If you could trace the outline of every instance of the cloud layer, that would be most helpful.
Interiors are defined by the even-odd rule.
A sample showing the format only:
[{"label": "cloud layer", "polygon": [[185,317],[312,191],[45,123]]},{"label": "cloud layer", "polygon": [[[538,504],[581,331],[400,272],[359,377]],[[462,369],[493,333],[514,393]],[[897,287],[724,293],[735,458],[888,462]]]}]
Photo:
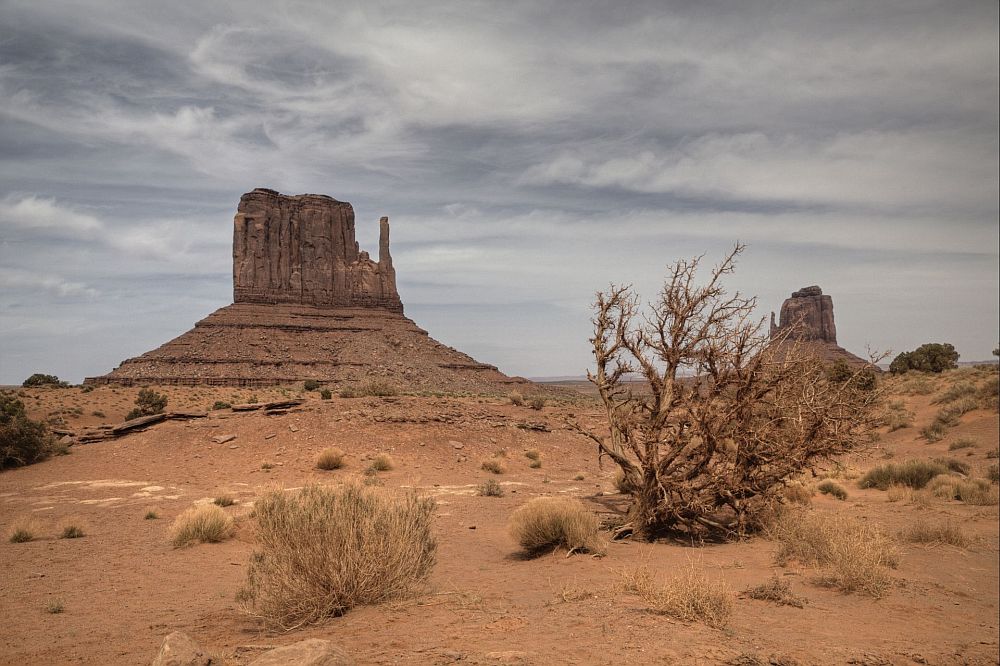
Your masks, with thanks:
[{"label": "cloud layer", "polygon": [[760,296],[762,316],[796,288],[816,282],[835,298],[841,342],[852,350],[910,348],[930,340],[951,340],[966,359],[987,358],[998,337],[998,94],[997,3],[627,3],[604,7],[567,2],[367,3],[269,2],[226,3],[9,0],[0,6],[0,383],[13,383],[38,370],[76,379],[105,372],[121,360],[164,342],[230,299],[230,222],[239,194],[255,187],[330,194],[355,204],[362,246],[374,246],[377,216],[390,214],[400,290],[409,313],[436,337],[517,375],[579,374],[587,364],[588,303],[608,281],[631,282],[652,295],[669,262],[705,252],[717,257],[738,239],[750,245],[732,286]]}]

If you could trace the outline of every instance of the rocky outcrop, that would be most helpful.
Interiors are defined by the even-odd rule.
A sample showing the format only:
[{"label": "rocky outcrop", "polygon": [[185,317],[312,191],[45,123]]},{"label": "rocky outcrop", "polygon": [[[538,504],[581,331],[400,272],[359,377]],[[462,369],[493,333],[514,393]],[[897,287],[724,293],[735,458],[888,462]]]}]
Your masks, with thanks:
[{"label": "rocky outcrop", "polygon": [[354,211],[350,204],[322,195],[285,196],[269,189],[257,189],[242,196],[234,222],[233,273],[235,302],[198,321],[193,329],[147,353],[128,359],[107,375],[84,380],[88,384],[264,387],[314,380],[330,388],[347,391],[364,390],[374,384],[386,384],[397,389],[486,393],[508,393],[512,385],[531,386],[527,380],[507,377],[496,368],[436,341],[403,314],[389,242],[389,220],[381,217],[378,262],[371,260],[355,240]]},{"label": "rocky outcrop", "polygon": [[837,335],[834,317],[833,302],[831,296],[823,294],[822,289],[815,285],[802,288],[792,293],[791,297],[784,301],[780,310],[780,320],[775,322],[775,313],[771,311],[770,332],[771,339],[785,337],[785,344],[797,342],[805,346],[807,350],[825,362],[831,363],[842,360],[853,366],[870,364],[869,362],[849,352],[837,344]]},{"label": "rocky outcrop", "polygon": [[771,337],[774,338],[780,331],[789,330],[789,337],[799,340],[837,343],[836,329],[834,320],[832,296],[824,295],[820,286],[809,286],[794,292],[790,298],[785,300],[780,309],[780,323],[776,325],[774,312],[771,313]]},{"label": "rocky outcrop", "polygon": [[284,195],[269,189],[259,188],[242,195],[234,221],[233,261],[234,303],[290,303],[337,307],[373,307],[402,312],[389,245],[389,225],[387,216],[380,219],[379,261],[373,261],[366,252],[361,250],[355,238],[355,219],[352,205],[324,195],[307,194],[294,196]]}]

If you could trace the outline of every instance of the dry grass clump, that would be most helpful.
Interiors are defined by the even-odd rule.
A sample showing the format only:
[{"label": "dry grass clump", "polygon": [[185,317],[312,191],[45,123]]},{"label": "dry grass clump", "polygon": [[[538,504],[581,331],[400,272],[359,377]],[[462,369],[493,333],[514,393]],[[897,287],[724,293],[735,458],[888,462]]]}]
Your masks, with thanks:
[{"label": "dry grass clump", "polygon": [[213,499],[213,504],[220,507],[227,507],[232,506],[236,504],[236,499],[231,496],[227,494],[223,494],[218,496]]},{"label": "dry grass clump", "polygon": [[847,499],[848,495],[847,491],[839,484],[831,480],[826,480],[817,485],[817,489],[820,493],[830,495],[839,500],[843,501]]},{"label": "dry grass clump", "polygon": [[524,453],[525,457],[529,459],[535,461],[540,460],[541,456],[540,452],[536,449],[530,449]]},{"label": "dry grass clump", "polygon": [[972,540],[959,526],[950,521],[931,523],[923,521],[919,521],[914,523],[900,533],[902,539],[911,543],[930,544],[946,544],[962,548],[966,548],[971,544]]},{"label": "dry grass clump", "polygon": [[769,581],[750,588],[745,591],[745,596],[752,599],[773,602],[779,605],[787,605],[799,608],[803,608],[807,600],[792,593],[790,585],[788,582],[780,578],[775,574]]},{"label": "dry grass clump", "polygon": [[597,554],[604,554],[605,546],[599,535],[599,522],[596,516],[586,509],[578,500],[562,497],[538,497],[521,506],[511,515],[508,526],[511,535],[529,555],[536,555],[545,550],[561,547],[567,548],[570,552],[585,551]]},{"label": "dry grass clump", "polygon": [[159,518],[158,513],[154,510],[148,510],[144,515],[144,520],[154,520]]},{"label": "dry grass clump", "polygon": [[965,476],[969,475],[971,469],[969,464],[954,458],[934,458],[933,461],[946,467],[950,472],[954,472]]},{"label": "dry grass clump", "polygon": [[859,488],[876,488],[880,490],[887,490],[890,485],[895,484],[906,485],[915,489],[923,488],[936,476],[947,473],[948,469],[939,463],[931,461],[911,460],[901,463],[892,463],[878,466],[868,471],[858,482]]},{"label": "dry grass clump", "polygon": [[522,394],[516,391],[512,391],[508,396],[510,403],[515,406],[520,406],[524,404],[524,398]]},{"label": "dry grass clump", "polygon": [[343,467],[345,454],[341,449],[335,447],[331,447],[323,450],[316,459],[316,468],[323,470],[334,470]]},{"label": "dry grass clump", "polygon": [[58,614],[63,613],[65,609],[64,603],[59,599],[52,599],[47,602],[45,606],[45,612],[52,614]]},{"label": "dry grass clump", "polygon": [[545,399],[537,396],[532,398],[528,401],[528,405],[531,409],[535,410],[539,410],[543,409],[546,403]]},{"label": "dry grass clump", "polygon": [[962,437],[964,438],[959,438],[948,445],[948,450],[952,451],[975,447],[977,443],[975,439],[968,437]]},{"label": "dry grass clump", "polygon": [[199,543],[215,543],[223,541],[231,537],[235,528],[234,520],[222,509],[213,503],[189,508],[176,518],[170,529],[170,540],[175,548],[187,546]]},{"label": "dry grass clump", "polygon": [[388,471],[393,469],[395,465],[391,456],[385,453],[380,453],[371,461],[370,468],[376,471]]},{"label": "dry grass clump", "polygon": [[960,381],[954,383],[939,395],[932,400],[932,404],[945,404],[954,402],[963,398],[976,396],[978,392],[976,384],[970,381]]},{"label": "dry grass clump", "polygon": [[477,492],[478,496],[499,497],[504,495],[504,491],[500,483],[493,479],[489,479],[479,485]]},{"label": "dry grass clump", "polygon": [[621,571],[619,586],[622,591],[638,595],[649,606],[651,611],[687,622],[701,621],[712,627],[720,628],[725,626],[732,614],[734,604],[732,592],[723,581],[710,578],[691,564],[679,573],[669,578],[658,580],[647,566]]},{"label": "dry grass clump", "polygon": [[406,596],[425,582],[436,560],[436,541],[431,531],[435,504],[432,499],[352,482],[338,488],[308,486],[297,492],[271,491],[257,500],[254,511],[257,546],[251,558],[246,582],[237,598],[244,611],[274,627],[288,630],[344,613],[358,605],[379,603]]},{"label": "dry grass clump", "polygon": [[814,492],[809,486],[799,481],[791,481],[786,484],[783,495],[787,501],[796,504],[801,504],[806,505],[811,503]]},{"label": "dry grass clump", "polygon": [[943,438],[948,428],[959,424],[961,416],[980,407],[979,398],[972,396],[964,396],[947,403],[939,410],[931,424],[921,429],[921,433],[928,442],[936,442]]},{"label": "dry grass clump", "polygon": [[11,543],[24,543],[32,541],[36,538],[37,527],[32,520],[20,520],[11,525],[8,531],[8,538]]},{"label": "dry grass clump", "polygon": [[915,371],[911,371],[904,374],[900,379],[896,381],[893,389],[893,393],[910,396],[915,395],[931,395],[936,389],[937,384],[932,375]]},{"label": "dry grass clump", "polygon": [[835,587],[845,592],[859,592],[878,598],[886,593],[891,585],[889,569],[898,566],[898,555],[894,544],[877,525],[848,516],[826,514],[803,510],[783,512],[769,528],[770,536],[780,544],[775,559],[782,566],[793,560],[822,569],[817,581],[821,584]]},{"label": "dry grass clump", "polygon": [[481,468],[485,471],[487,471],[497,475],[505,473],[506,469],[505,463],[499,458],[495,457],[482,461]]},{"label": "dry grass clump", "polygon": [[944,475],[935,478],[928,488],[933,495],[940,498],[958,500],[969,505],[982,506],[990,506],[1000,504],[1000,490],[987,479],[968,479],[955,475]]},{"label": "dry grass clump", "polygon": [[1000,483],[1000,465],[996,464],[992,464],[988,466],[986,473],[986,477],[991,483],[996,484]]},{"label": "dry grass clump", "polygon": [[628,479],[624,472],[619,468],[614,478],[614,484],[615,488],[619,493],[628,495],[632,493],[635,489]]},{"label": "dry grass clump", "polygon": [[883,418],[884,425],[888,426],[890,432],[905,428],[912,425],[914,414],[908,410],[904,401],[900,400],[893,400],[888,402]]},{"label": "dry grass clump", "polygon": [[65,525],[60,533],[59,538],[64,539],[69,539],[82,538],[85,534],[84,530],[80,526],[73,524],[69,525]]}]

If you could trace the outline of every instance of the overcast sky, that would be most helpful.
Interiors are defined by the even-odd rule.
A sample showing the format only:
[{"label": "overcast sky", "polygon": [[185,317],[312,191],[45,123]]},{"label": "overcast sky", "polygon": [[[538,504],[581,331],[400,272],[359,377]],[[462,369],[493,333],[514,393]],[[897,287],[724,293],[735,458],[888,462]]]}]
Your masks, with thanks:
[{"label": "overcast sky", "polygon": [[899,352],[929,341],[952,342],[965,360],[989,359],[998,334],[998,2],[545,2],[249,2],[0,0],[0,383],[18,383],[34,371],[79,381],[168,341],[231,300],[232,219],[240,194],[260,186],[288,193],[323,193],[354,204],[361,247],[377,251],[377,219],[389,215],[399,288],[408,315],[433,336],[513,375],[580,375],[587,365],[592,295],[611,281],[633,283],[642,295],[653,296],[670,262],[703,253],[714,262],[739,239],[749,245],[729,285],[759,298],[762,317],[799,287],[816,284],[833,296],[840,344],[861,355],[867,346]]}]

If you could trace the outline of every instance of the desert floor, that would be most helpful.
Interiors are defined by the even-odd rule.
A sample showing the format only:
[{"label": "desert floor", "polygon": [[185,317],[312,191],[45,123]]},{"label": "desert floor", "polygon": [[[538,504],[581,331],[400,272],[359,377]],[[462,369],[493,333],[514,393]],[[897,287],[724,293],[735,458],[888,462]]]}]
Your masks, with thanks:
[{"label": "desert floor", "polygon": [[[596,426],[602,422],[599,406],[588,398],[552,400],[540,411],[499,398],[409,396],[323,400],[308,392],[303,407],[281,415],[216,411],[204,419],[168,422],[116,440],[72,447],[71,453],[32,466],[0,472],[0,530],[29,519],[39,538],[27,543],[0,542],[0,664],[149,664],[166,633],[181,630],[229,664],[245,664],[268,648],[312,637],[330,638],[362,664],[464,664],[998,664],[998,513],[996,505],[975,506],[936,497],[891,501],[887,492],[857,488],[857,475],[873,465],[916,458],[953,457],[969,463],[974,475],[983,475],[999,444],[996,407],[972,410],[937,443],[927,443],[918,433],[937,413],[936,392],[900,396],[914,416],[913,426],[887,432],[868,450],[831,466],[829,471],[850,493],[845,502],[817,493],[810,502],[813,512],[842,512],[878,524],[892,536],[917,523],[951,521],[974,539],[970,548],[900,542],[901,559],[891,591],[880,600],[816,585],[813,568],[775,564],[776,544],[759,536],[740,543],[708,544],[615,542],[603,558],[557,552],[526,560],[505,528],[510,513],[533,496],[569,495],[606,514],[625,501],[614,489],[612,465],[599,466],[593,444],[563,426],[568,414]],[[438,561],[426,592],[410,601],[355,609],[326,623],[287,633],[269,632],[239,610],[235,602],[253,546],[248,515],[255,497],[265,488],[337,483],[362,472],[371,456],[390,452],[396,467],[378,476],[386,486],[412,488],[437,498]],[[642,565],[666,574],[691,565],[728,584],[736,598],[732,619],[722,630],[657,615],[617,586],[619,572]],[[121,421],[139,389],[101,387],[85,393],[78,389],[18,389],[33,418],[63,419],[67,427]],[[195,503],[210,502],[222,493],[239,500],[229,509],[240,521],[236,539],[174,550],[167,537],[172,519]],[[250,391],[166,388],[170,409],[207,409],[217,400],[238,401],[250,398]],[[802,609],[749,599],[740,593],[777,575],[808,601]],[[315,469],[317,453],[331,445],[348,452],[346,468],[325,472]],[[475,489],[488,478],[496,478],[507,492],[501,497],[478,496]],[[483,459],[505,455],[507,471],[498,477],[480,469]],[[84,527],[84,538],[56,538],[68,523]],[[963,377],[960,370],[936,381],[934,392]],[[540,450],[542,466],[533,470],[524,452]],[[279,390],[258,390],[260,400],[282,396]],[[971,446],[948,451],[960,437],[972,440]],[[235,434],[231,442],[215,444],[213,436]],[[551,433],[517,426],[544,423]],[[47,612],[58,601],[64,612]]]}]

